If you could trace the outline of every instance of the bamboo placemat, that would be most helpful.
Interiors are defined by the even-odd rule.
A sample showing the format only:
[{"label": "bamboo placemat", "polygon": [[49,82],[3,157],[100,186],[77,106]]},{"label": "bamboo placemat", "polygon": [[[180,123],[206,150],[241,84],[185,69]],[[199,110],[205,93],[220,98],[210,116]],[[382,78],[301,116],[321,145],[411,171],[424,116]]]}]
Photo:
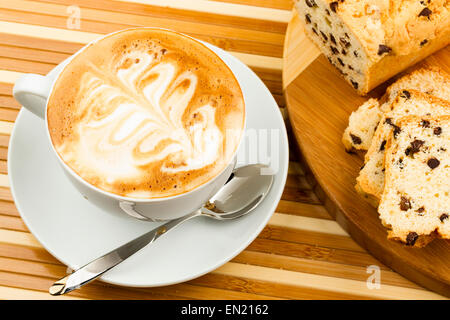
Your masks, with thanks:
[{"label": "bamboo placemat", "polygon": [[[168,28],[183,32],[221,47],[240,59],[255,71],[271,91],[284,115],[284,105],[281,82],[282,54],[285,31],[291,16],[291,0],[224,0],[220,1],[200,0],[122,0],[118,1],[104,0],[0,0],[0,299],[56,299],[47,293],[50,285],[68,270],[43,248],[25,226],[13,202],[9,187],[6,162],[9,137],[20,107],[12,96],[13,83],[21,73],[45,74],[88,42],[102,34],[133,26],[154,26]],[[230,262],[209,274],[185,283],[159,288],[129,288],[113,286],[98,281],[59,299],[372,299],[439,299],[443,297],[424,289],[400,276],[379,262],[353,241],[326,211],[315,192],[321,190],[308,174],[294,149],[291,153],[288,180],[281,200],[270,222],[256,240],[244,251]],[[375,277],[380,280],[378,289],[373,287]],[[291,145],[295,147],[295,140],[290,136]]]}]

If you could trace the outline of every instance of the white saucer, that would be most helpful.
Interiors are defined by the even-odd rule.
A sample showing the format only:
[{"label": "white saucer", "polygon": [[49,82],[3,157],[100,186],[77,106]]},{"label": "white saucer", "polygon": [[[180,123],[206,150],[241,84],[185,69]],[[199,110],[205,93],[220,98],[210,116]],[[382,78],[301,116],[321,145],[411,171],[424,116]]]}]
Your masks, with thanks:
[{"label": "white saucer", "polygon": [[[76,269],[101,255],[157,226],[159,224],[140,221],[124,215],[120,217],[101,210],[91,204],[81,196],[66,178],[47,142],[44,121],[23,108],[18,116],[11,136],[8,157],[8,170],[12,194],[18,209],[28,228],[42,245],[54,256],[72,269]],[[213,221],[207,218],[199,218],[186,223],[137,253],[124,262],[102,276],[101,280],[116,285],[147,287],[168,285],[186,281],[201,276],[223,265],[244,250],[257,236],[262,230],[275,210],[281,196],[286,181],[288,164],[288,142],[285,126],[277,104],[264,84],[247,66],[226,52],[211,45],[207,45],[212,49],[227,63],[237,77],[244,93],[247,112],[247,129],[275,129],[278,134],[278,148],[267,148],[271,159],[278,162],[278,169],[273,186],[266,199],[250,214],[237,220],[226,222]],[[54,77],[62,67],[62,63],[48,74]],[[261,148],[261,143],[270,144],[270,135],[268,140],[260,139],[257,148]]]}]

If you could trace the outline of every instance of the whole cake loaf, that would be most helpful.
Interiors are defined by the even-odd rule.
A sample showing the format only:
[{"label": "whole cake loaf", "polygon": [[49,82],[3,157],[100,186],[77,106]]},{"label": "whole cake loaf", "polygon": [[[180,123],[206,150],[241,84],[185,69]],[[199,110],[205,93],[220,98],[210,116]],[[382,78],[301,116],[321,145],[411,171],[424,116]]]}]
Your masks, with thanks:
[{"label": "whole cake loaf", "polygon": [[413,1],[409,0],[341,0],[337,1],[323,0],[297,0],[296,7],[303,22],[307,34],[319,47],[323,53],[334,66],[339,69],[344,78],[362,95],[404,69],[450,43],[450,1],[444,0]]}]

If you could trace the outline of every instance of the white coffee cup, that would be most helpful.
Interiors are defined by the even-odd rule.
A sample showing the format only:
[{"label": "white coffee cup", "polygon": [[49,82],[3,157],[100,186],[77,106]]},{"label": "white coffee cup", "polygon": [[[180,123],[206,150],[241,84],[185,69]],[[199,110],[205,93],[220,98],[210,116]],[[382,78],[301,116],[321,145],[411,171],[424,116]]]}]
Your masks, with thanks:
[{"label": "white coffee cup", "polygon": [[[106,211],[122,215],[125,213],[139,219],[154,221],[162,221],[175,219],[185,215],[199,208],[219,190],[226,182],[230,176],[235,165],[237,148],[229,164],[217,175],[207,182],[188,192],[173,196],[162,198],[140,199],[125,197],[102,190],[84,180],[70,167],[63,161],[53,146],[49,131],[46,112],[48,99],[52,92],[54,84],[63,69],[62,67],[60,72],[51,76],[43,76],[35,74],[23,74],[16,82],[13,89],[13,94],[15,98],[21,105],[41,118],[46,122],[46,136],[53,152],[65,174],[82,195],[86,199]],[[115,33],[112,33],[88,44],[64,62],[65,65],[70,64],[70,60],[86,48],[94,45],[98,41]],[[208,50],[214,53],[217,59],[222,59],[210,49],[202,44]],[[184,36],[194,41],[200,42],[188,36]]]}]

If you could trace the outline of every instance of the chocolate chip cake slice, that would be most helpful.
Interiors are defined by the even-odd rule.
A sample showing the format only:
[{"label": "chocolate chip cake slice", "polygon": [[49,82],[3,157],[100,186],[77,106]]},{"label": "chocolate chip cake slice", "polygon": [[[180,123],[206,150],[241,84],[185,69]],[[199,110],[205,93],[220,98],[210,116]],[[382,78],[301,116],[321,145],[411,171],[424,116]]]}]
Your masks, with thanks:
[{"label": "chocolate chip cake slice", "polygon": [[342,141],[347,151],[358,150],[369,150],[375,130],[381,117],[382,112],[388,112],[393,101],[401,90],[410,89],[416,90],[450,101],[450,75],[438,67],[430,67],[426,66],[416,70],[402,77],[387,88],[386,93],[381,100],[386,102],[380,104],[377,100],[372,98],[367,101],[351,114],[348,126],[344,132]]},{"label": "chocolate chip cake slice", "polygon": [[[396,124],[399,119],[409,115],[426,116],[450,115],[450,102],[415,90],[401,90],[390,107],[390,111],[383,114],[374,136],[370,147],[365,156],[365,163],[358,176],[356,190],[368,199],[370,203],[376,205],[380,198],[384,188],[385,172],[384,160],[386,145],[388,138],[391,133],[395,136],[401,132],[401,128]],[[426,127],[428,123],[424,122],[422,126]]]},{"label": "chocolate chip cake slice", "polygon": [[399,129],[391,132],[386,147],[385,170],[385,186],[378,211],[383,224],[389,228],[388,238],[398,240],[410,246],[422,246],[435,236],[450,240],[450,114],[432,117],[409,116],[400,119],[396,124]]},{"label": "chocolate chip cake slice", "polygon": [[364,95],[373,88],[410,66],[450,43],[450,1],[439,0],[433,1],[414,1],[404,0],[392,1],[370,0],[296,0],[296,7],[307,34],[348,82],[359,94]]},{"label": "chocolate chip cake slice", "polygon": [[380,109],[384,112],[388,112],[392,103],[400,91],[408,89],[416,90],[445,100],[450,101],[450,75],[439,67],[435,66],[425,66],[405,75],[389,86],[386,91],[387,101],[381,105]]},{"label": "chocolate chip cake slice", "polygon": [[372,138],[380,120],[382,113],[379,107],[378,99],[371,98],[363,104],[349,116],[349,124],[343,134],[342,141],[348,153],[354,149],[359,150],[368,150],[371,144]]}]

